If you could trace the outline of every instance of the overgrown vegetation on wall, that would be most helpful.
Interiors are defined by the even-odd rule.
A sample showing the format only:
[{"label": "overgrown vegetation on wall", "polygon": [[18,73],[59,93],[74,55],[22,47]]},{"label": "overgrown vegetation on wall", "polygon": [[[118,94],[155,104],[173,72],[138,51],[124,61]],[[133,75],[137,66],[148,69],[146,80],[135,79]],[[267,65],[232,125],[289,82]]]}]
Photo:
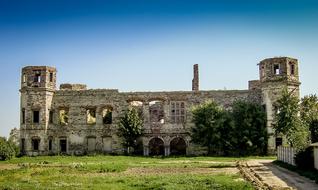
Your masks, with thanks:
[{"label": "overgrown vegetation on wall", "polygon": [[237,156],[260,155],[266,155],[268,137],[266,127],[266,117],[265,110],[259,105],[253,103],[242,101],[237,101],[233,103],[232,110],[225,110],[216,103],[212,101],[196,106],[192,111],[193,115],[193,121],[195,125],[192,129],[192,141],[208,148],[208,154],[211,155]]}]

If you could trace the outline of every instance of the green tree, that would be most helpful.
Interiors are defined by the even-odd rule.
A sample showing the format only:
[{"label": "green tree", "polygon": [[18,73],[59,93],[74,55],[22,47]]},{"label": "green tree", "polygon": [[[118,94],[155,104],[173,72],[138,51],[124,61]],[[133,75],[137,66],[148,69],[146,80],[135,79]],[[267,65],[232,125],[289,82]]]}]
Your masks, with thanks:
[{"label": "green tree", "polygon": [[293,95],[293,92],[288,92],[287,88],[282,90],[282,94],[275,104],[275,110],[273,126],[276,134],[281,134],[285,136],[289,144],[297,149],[305,149],[308,144],[308,131],[305,126],[302,122],[299,116],[300,111],[299,100],[296,96]]},{"label": "green tree", "polygon": [[6,138],[2,137],[0,137],[0,160],[8,160],[14,157],[18,152],[15,152],[15,148],[14,144],[6,140]]},{"label": "green tree", "polygon": [[244,101],[235,101],[233,104],[231,113],[232,117],[235,127],[235,135],[232,137],[235,144],[236,155],[237,154],[241,156],[252,155],[265,155],[267,151],[267,144],[268,136],[266,124],[266,115],[265,111],[262,106],[257,104]]},{"label": "green tree", "polygon": [[143,130],[143,118],[139,115],[137,110],[133,107],[131,107],[127,110],[126,110],[122,117],[120,119],[118,126],[118,136],[122,137],[124,141],[123,142],[123,146],[127,149],[127,153],[130,154],[130,149],[131,147],[135,149],[136,149],[138,145],[137,142],[138,138],[141,137]]},{"label": "green tree", "polygon": [[221,107],[218,106],[215,102],[211,101],[210,101],[195,107],[192,111],[193,117],[193,121],[195,125],[192,129],[191,137],[193,142],[206,147],[208,148],[208,153],[209,155],[214,154],[218,154],[222,146],[221,145],[221,133],[220,129],[222,126],[222,119],[220,119],[224,116],[224,112]]},{"label": "green tree", "polygon": [[220,123],[221,127],[219,128],[221,136],[220,141],[220,148],[223,156],[230,156],[237,155],[237,144],[238,138],[236,137],[237,135],[235,128],[235,125],[233,120],[232,115],[230,112],[226,111],[226,113],[225,111],[220,119]]},{"label": "green tree", "polygon": [[318,142],[318,99],[316,95],[308,95],[310,96],[306,96],[301,100],[300,113],[301,118],[304,124],[306,124],[310,132],[312,142]]}]

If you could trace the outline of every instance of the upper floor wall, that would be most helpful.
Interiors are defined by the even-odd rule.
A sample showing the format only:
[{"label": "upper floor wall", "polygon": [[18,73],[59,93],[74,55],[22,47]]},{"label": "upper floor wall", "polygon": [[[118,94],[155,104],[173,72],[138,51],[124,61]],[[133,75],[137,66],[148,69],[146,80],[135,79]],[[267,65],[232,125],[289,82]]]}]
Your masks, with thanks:
[{"label": "upper floor wall", "polygon": [[[81,90],[77,91],[71,90],[59,90],[54,93],[51,109],[53,121],[51,127],[55,128],[63,125],[67,128],[86,129],[103,129],[107,125],[117,124],[120,116],[130,106],[137,107],[144,119],[144,127],[149,130],[156,127],[166,126],[167,129],[173,126],[174,129],[181,128],[186,128],[191,124],[192,118],[191,109],[195,106],[208,100],[213,100],[225,108],[228,109],[235,100],[245,100],[252,101],[257,103],[261,102],[261,91],[240,90],[234,91],[225,91],[173,92],[141,92],[121,93],[116,90]],[[66,124],[61,121],[62,115],[67,115],[67,120]]]}]

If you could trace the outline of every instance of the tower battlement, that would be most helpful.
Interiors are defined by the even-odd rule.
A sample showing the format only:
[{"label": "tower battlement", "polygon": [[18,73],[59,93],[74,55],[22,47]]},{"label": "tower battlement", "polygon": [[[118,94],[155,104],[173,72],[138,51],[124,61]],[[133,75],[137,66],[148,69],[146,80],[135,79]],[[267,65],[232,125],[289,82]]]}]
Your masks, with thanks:
[{"label": "tower battlement", "polygon": [[23,68],[22,67],[21,84],[21,90],[25,88],[44,88],[50,90],[55,90],[56,88],[56,68],[47,66],[27,66]]}]

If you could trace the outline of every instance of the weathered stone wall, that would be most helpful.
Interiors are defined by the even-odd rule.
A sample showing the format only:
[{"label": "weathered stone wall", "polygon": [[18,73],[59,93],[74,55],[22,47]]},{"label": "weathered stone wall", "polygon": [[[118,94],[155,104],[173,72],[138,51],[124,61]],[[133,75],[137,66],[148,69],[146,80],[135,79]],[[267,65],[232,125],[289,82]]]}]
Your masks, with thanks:
[{"label": "weathered stone wall", "polygon": [[[192,107],[208,100],[213,100],[228,109],[233,101],[240,99],[257,102],[261,102],[261,96],[260,91],[250,91],[246,90],[236,91],[215,91],[183,92],[137,92],[121,93],[116,90],[84,90],[80,91],[66,90],[60,90],[55,92],[52,102],[51,110],[54,111],[52,124],[48,124],[48,128],[46,134],[40,135],[41,139],[46,139],[49,137],[53,139],[52,152],[59,153],[59,139],[67,139],[67,148],[69,154],[82,154],[88,152],[89,145],[89,139],[94,138],[96,144],[94,149],[98,152],[111,152],[122,153],[121,140],[116,136],[117,129],[118,118],[129,105],[129,102],[137,100],[143,102],[143,110],[145,119],[143,143],[146,147],[150,140],[155,137],[163,139],[165,146],[169,147],[170,141],[174,138],[179,137],[183,138],[188,146],[188,154],[196,154],[196,150],[190,142],[190,137],[189,135],[191,127],[193,126],[191,112]],[[170,101],[181,101],[185,102],[186,114],[186,123],[174,123],[170,122]],[[149,102],[154,100],[159,100],[163,102],[164,116],[164,123],[154,123],[149,121]],[[113,107],[113,123],[106,125],[102,123],[102,110],[106,107]],[[69,111],[69,121],[67,125],[60,125],[58,115],[60,109],[65,109],[67,107]],[[96,109],[96,124],[87,124],[86,115],[86,110],[89,108]],[[47,153],[47,140],[43,140],[43,151]],[[39,136],[38,130],[31,134],[31,130],[28,138],[32,138],[32,135]],[[105,143],[111,143],[111,148],[105,145]],[[104,142],[106,138],[108,142]],[[35,100],[31,99],[32,103]]]},{"label": "weathered stone wall", "polygon": [[60,90],[86,90],[87,88],[88,87],[84,84],[74,84],[64,83],[66,84],[61,84],[60,86]]},{"label": "weathered stone wall", "polygon": [[[56,69],[44,66],[26,67],[22,69],[21,90],[21,122],[20,129],[21,145],[26,154],[31,155],[60,153],[63,149],[61,144],[66,143],[66,154],[83,154],[92,152],[123,153],[122,141],[116,136],[119,117],[134,101],[138,101],[142,104],[141,108],[144,118],[144,134],[141,140],[143,144],[143,151],[146,156],[155,150],[148,145],[156,140],[160,144],[159,151],[166,155],[170,154],[172,141],[179,139],[186,147],[186,154],[199,154],[204,153],[205,149],[191,143],[190,132],[193,127],[191,109],[195,106],[209,100],[213,100],[226,109],[230,109],[232,104],[236,100],[243,100],[255,102],[266,107],[268,132],[270,136],[268,147],[270,151],[275,150],[275,137],[272,128],[273,114],[273,105],[280,95],[282,89],[286,87],[299,96],[299,84],[298,63],[296,59],[283,57],[263,60],[259,65],[260,73],[260,80],[249,81],[249,90],[199,91],[198,76],[198,67],[194,67],[193,91],[157,92],[120,92],[115,89],[86,89],[86,85],[78,84],[62,84],[60,90],[56,90]],[[156,114],[163,112],[163,117],[158,122],[150,120],[151,104],[154,100],[160,102],[160,110],[151,110]],[[111,112],[111,123],[105,123],[103,116],[105,109]],[[37,124],[32,121],[34,110],[40,111],[40,120]],[[39,150],[34,150],[32,139],[39,139]],[[60,123],[60,117],[62,113],[68,116],[67,123]],[[93,117],[93,122],[88,122],[88,116]],[[278,64],[279,74],[274,72]],[[23,113],[26,119],[23,123]],[[36,80],[38,75],[40,79]]]}]

